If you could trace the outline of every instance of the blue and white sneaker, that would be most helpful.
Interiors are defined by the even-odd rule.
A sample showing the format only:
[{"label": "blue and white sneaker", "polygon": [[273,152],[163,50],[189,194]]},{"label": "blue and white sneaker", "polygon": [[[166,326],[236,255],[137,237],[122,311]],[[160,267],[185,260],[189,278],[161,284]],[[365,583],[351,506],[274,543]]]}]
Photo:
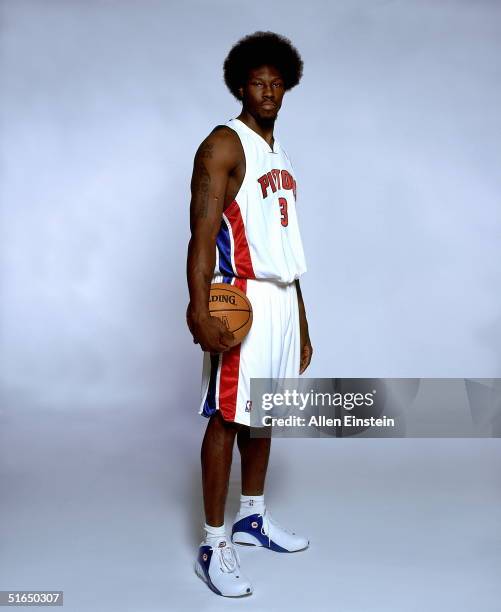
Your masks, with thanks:
[{"label": "blue and white sneaker", "polygon": [[261,546],[277,552],[296,552],[306,549],[309,545],[309,540],[286,529],[277,524],[271,517],[266,508],[263,514],[252,514],[241,518],[238,513],[232,528],[232,542],[240,545]]},{"label": "blue and white sneaker", "polygon": [[219,595],[229,597],[240,597],[252,594],[252,586],[250,582],[242,573],[240,569],[240,560],[237,552],[230,542],[224,537],[216,539],[211,543],[203,542],[200,546],[198,556],[195,562],[195,571],[200,578],[207,584],[212,591]]}]

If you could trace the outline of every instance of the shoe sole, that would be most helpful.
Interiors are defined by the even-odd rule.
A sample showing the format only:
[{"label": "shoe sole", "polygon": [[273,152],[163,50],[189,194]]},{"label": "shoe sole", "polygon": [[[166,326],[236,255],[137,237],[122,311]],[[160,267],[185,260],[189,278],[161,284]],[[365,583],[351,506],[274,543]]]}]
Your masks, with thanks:
[{"label": "shoe sole", "polygon": [[197,561],[195,561],[194,568],[196,574],[212,591],[218,595],[225,597],[236,598],[243,598],[252,595],[253,591],[248,592],[250,593],[245,593],[238,595],[226,595],[222,593],[213,585],[211,581],[208,581],[205,574]]}]

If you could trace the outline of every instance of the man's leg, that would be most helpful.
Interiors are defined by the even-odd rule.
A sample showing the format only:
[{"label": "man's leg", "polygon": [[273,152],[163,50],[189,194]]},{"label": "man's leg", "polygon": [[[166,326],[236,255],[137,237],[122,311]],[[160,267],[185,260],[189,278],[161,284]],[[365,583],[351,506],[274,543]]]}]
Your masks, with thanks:
[{"label": "man's leg", "polygon": [[218,409],[209,419],[202,445],[201,452],[203,490],[206,523],[204,527],[205,537],[199,548],[198,556],[195,562],[195,572],[216,594],[232,597],[240,597],[252,594],[252,585],[240,569],[239,558],[226,532],[224,521],[224,512],[232,460],[232,455],[235,436],[240,425],[225,421]]},{"label": "man's leg", "polygon": [[224,513],[230,475],[234,442],[235,436],[240,426],[234,423],[226,422],[221,415],[218,409],[210,418],[205,433],[201,449],[202,479],[205,515],[207,524],[216,527],[224,524]]},{"label": "man's leg", "polygon": [[283,528],[274,521],[267,510],[264,499],[264,487],[271,445],[271,436],[251,438],[251,431],[249,427],[242,427],[237,436],[237,442],[241,457],[242,483],[242,492],[240,500],[240,508],[235,518],[232,530],[232,541],[239,544],[255,546],[263,546],[277,552],[293,552],[305,549],[309,544],[308,540],[290,531]]},{"label": "man's leg", "polygon": [[237,443],[241,457],[241,466],[242,494],[246,496],[263,496],[265,480],[269,458],[271,442],[271,437],[263,438],[253,438],[250,436],[251,428],[244,425],[237,434]]}]

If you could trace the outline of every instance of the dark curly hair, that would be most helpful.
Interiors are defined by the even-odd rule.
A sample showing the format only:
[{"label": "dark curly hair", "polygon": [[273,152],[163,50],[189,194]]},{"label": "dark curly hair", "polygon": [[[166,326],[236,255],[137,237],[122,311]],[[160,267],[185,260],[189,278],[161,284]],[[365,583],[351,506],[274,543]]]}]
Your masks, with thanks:
[{"label": "dark curly hair", "polygon": [[239,40],[231,49],[224,62],[224,80],[231,93],[240,100],[238,89],[244,85],[248,77],[249,71],[264,65],[271,65],[281,72],[284,82],[285,90],[289,90],[298,84],[303,72],[303,62],[299,53],[288,38],[270,31],[258,31]]}]

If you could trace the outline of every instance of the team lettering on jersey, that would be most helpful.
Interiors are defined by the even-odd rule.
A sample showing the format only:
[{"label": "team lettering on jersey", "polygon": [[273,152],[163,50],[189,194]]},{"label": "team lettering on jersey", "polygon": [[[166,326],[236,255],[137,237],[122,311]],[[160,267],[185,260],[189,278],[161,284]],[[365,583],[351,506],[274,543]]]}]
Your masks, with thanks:
[{"label": "team lettering on jersey", "polygon": [[293,191],[294,201],[296,198],[296,182],[292,175],[286,170],[273,169],[269,172],[268,172],[257,179],[259,184],[260,184],[263,198],[266,198],[270,188],[272,193],[275,193],[278,189],[291,190]]}]

